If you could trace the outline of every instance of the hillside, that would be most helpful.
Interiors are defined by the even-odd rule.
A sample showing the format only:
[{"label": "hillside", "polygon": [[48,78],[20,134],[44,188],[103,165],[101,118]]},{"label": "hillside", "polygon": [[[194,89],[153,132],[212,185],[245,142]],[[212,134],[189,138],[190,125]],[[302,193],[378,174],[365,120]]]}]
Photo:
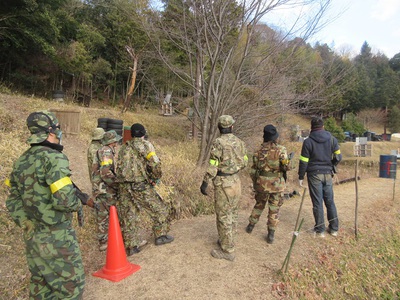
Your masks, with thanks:
[{"label": "hillside", "polygon": [[[313,225],[311,204],[306,191],[297,187],[296,170],[290,172],[288,191],[296,190],[306,192],[303,205],[301,195],[286,200],[281,210],[281,217],[274,245],[269,245],[265,242],[266,228],[265,212],[251,235],[245,232],[248,217],[254,203],[251,185],[246,170],[242,173],[243,191],[238,227],[237,256],[234,262],[215,260],[209,255],[217,241],[215,218],[209,209],[214,199],[200,195],[199,189],[203,172],[194,169],[197,148],[186,139],[185,119],[180,116],[162,117],[153,111],[142,111],[121,116],[126,123],[142,122],[150,129],[151,137],[163,161],[163,184],[160,191],[166,199],[174,203],[179,218],[173,222],[171,232],[175,239],[173,243],[158,248],[145,222],[143,234],[150,244],[140,253],[129,258],[130,262],[141,266],[141,270],[119,282],[115,283],[90,275],[105,266],[106,254],[98,252],[94,234],[94,221],[91,209],[85,207],[86,223],[82,229],[76,225],[87,278],[84,300],[121,299],[322,299],[377,299],[384,295],[388,299],[395,299],[400,289],[398,242],[400,238],[398,215],[400,211],[398,197],[393,200],[393,194],[399,190],[398,180],[378,178],[379,156],[399,147],[398,143],[386,142],[374,143],[372,157],[358,159],[372,163],[360,164],[361,179],[355,187],[354,182],[335,186],[335,197],[338,208],[341,228],[337,239],[328,236],[324,239],[314,239],[309,232]],[[20,229],[10,220],[5,208],[6,188],[0,187],[0,262],[1,266],[0,299],[27,299],[27,285],[29,281]],[[5,162],[0,170],[2,179],[9,173],[12,161],[27,147],[23,143],[27,136],[25,118],[32,110],[48,108],[61,108],[57,103],[0,94],[1,152]],[[96,124],[97,118],[105,116],[120,118],[118,111],[108,108],[85,108],[60,105],[65,109],[79,109],[82,115],[81,133],[77,136],[68,136],[64,139],[65,151],[70,160],[74,180],[85,192],[90,190],[86,164],[86,152],[90,131]],[[291,245],[296,220],[304,220],[293,249],[288,272],[283,275],[279,272]],[[337,175],[338,181],[354,176],[354,167],[343,164]],[[346,160],[355,160],[352,154],[353,143],[343,143],[341,148]],[[287,143],[288,150],[296,152],[296,160],[302,143]],[[197,216],[191,217],[189,212],[196,203]],[[354,216],[357,206],[357,224]]]}]

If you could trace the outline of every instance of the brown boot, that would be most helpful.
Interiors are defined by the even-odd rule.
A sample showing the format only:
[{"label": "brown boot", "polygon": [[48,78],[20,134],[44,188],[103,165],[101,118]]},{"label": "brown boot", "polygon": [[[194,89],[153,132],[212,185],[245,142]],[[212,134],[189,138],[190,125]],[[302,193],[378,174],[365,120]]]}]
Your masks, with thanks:
[{"label": "brown boot", "polygon": [[225,252],[219,249],[215,249],[211,251],[211,255],[215,258],[220,259],[225,259],[229,261],[233,261],[235,259],[235,255],[236,254],[232,253]]}]

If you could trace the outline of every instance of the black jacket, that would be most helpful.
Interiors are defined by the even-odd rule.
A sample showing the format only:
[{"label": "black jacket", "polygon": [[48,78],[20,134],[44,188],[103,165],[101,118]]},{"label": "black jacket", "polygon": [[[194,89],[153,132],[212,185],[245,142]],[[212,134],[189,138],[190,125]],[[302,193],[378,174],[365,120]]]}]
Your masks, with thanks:
[{"label": "black jacket", "polygon": [[310,175],[313,174],[328,174],[332,173],[333,163],[336,164],[341,161],[342,157],[337,139],[331,135],[331,133],[322,129],[312,130],[307,139],[303,142],[300,159],[298,174],[299,180],[303,180],[306,172]]}]

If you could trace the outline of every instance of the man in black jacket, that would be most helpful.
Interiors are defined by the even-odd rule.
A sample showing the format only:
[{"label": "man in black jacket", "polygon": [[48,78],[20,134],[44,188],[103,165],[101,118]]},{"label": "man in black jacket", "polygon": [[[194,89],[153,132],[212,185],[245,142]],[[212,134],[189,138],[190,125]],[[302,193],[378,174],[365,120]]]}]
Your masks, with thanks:
[{"label": "man in black jacket", "polygon": [[325,227],[323,203],[325,204],[329,225],[327,232],[336,237],[338,233],[339,224],[336,207],[334,202],[333,183],[332,178],[334,173],[333,168],[341,161],[342,157],[337,139],[328,132],[324,130],[324,124],[322,118],[313,118],[311,121],[311,132],[308,138],[303,142],[300,159],[298,173],[300,186],[303,186],[303,181],[306,171],[309,190],[313,206],[313,213],[315,221],[314,230],[316,236],[325,237]]}]

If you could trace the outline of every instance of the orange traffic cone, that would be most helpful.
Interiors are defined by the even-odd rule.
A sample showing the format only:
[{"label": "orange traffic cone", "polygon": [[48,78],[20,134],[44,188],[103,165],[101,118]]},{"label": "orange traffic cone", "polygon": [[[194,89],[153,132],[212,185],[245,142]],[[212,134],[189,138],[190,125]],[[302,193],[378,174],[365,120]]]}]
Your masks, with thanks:
[{"label": "orange traffic cone", "polygon": [[131,264],[127,259],[124,245],[121,232],[118,218],[115,206],[110,206],[110,214],[108,234],[108,241],[106,259],[106,265],[100,270],[92,274],[94,276],[103,278],[112,281],[116,282],[121,280],[132,274],[137,271],[141,268],[139,265]]}]

